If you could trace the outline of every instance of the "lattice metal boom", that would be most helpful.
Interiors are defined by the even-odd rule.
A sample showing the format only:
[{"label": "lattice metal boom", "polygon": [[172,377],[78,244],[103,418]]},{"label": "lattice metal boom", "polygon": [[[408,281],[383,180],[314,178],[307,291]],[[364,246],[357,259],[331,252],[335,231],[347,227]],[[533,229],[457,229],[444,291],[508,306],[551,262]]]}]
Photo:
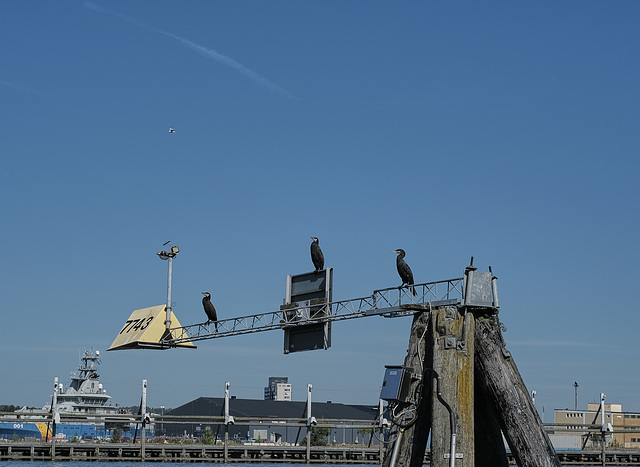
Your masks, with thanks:
[{"label": "lattice metal boom", "polygon": [[328,303],[311,305],[304,307],[294,307],[266,313],[246,316],[217,321],[217,331],[211,332],[212,323],[203,323],[173,328],[168,336],[175,336],[160,342],[163,346],[172,347],[187,341],[196,341],[305,325],[379,315],[390,317],[406,316],[431,307],[463,303],[465,278],[447,280],[413,285],[416,295],[407,287],[399,287],[375,290],[371,296]]}]

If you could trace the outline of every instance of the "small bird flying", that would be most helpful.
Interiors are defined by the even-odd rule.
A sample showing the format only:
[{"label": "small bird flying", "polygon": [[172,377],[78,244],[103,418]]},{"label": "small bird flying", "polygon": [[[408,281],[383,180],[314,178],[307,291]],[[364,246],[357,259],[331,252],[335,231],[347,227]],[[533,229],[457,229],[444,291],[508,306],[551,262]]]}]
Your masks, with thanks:
[{"label": "small bird flying", "polygon": [[414,282],[413,274],[409,266],[404,259],[405,255],[405,251],[402,249],[397,249],[392,252],[398,254],[396,260],[397,266],[397,270],[399,275],[402,280],[402,285],[400,286],[408,285],[414,296],[417,294],[413,286]]},{"label": "small bird flying", "polygon": [[311,237],[312,241],[310,246],[311,258],[314,265],[316,274],[324,268],[324,257],[319,245],[319,241],[317,237]]},{"label": "small bird flying", "polygon": [[169,128],[169,133],[175,133],[175,130],[173,128]]},{"label": "small bird flying", "polygon": [[208,292],[201,292],[204,296],[202,300],[203,307],[206,314],[208,318],[207,324],[213,321],[215,324],[216,332],[218,331],[217,314],[216,310],[214,306],[211,302],[211,294]]}]

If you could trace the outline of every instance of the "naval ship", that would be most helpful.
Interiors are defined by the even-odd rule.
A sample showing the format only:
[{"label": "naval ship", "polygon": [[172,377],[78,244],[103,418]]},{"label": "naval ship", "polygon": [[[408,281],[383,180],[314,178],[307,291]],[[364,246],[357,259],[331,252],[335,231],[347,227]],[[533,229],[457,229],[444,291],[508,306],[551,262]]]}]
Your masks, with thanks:
[{"label": "naval ship", "polygon": [[[100,363],[100,352],[92,349],[84,351],[77,372],[71,372],[71,382],[65,389],[61,383],[57,387],[57,412],[63,416],[67,414],[82,415],[86,417],[81,421],[70,423],[56,423],[56,439],[62,440],[81,439],[85,440],[104,439],[109,436],[115,426],[124,431],[129,431],[129,424],[115,423],[106,423],[99,420],[91,421],[91,416],[123,413],[121,409],[110,401],[111,397],[107,394],[99,380],[98,367]],[[50,402],[40,409],[28,409],[24,407],[16,411],[17,418],[13,416],[0,417],[0,439],[14,440],[35,439],[50,440],[53,436],[53,432],[51,420],[52,407]],[[10,417],[12,421],[2,421]]]}]

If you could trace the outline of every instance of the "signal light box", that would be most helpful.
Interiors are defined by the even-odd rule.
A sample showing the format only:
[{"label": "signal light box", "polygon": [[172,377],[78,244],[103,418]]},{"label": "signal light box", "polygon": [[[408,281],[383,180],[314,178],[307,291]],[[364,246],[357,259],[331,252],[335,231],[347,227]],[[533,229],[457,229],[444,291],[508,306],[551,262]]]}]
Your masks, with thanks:
[{"label": "signal light box", "polygon": [[287,275],[286,284],[286,294],[284,303],[281,307],[284,319],[284,353],[312,350],[327,349],[331,346],[331,322],[320,320],[329,314],[331,310],[324,306],[332,301],[332,290],[333,268],[327,268],[318,272],[312,272],[296,275]]},{"label": "signal light box", "polygon": [[390,401],[399,402],[404,402],[407,400],[411,382],[411,371],[410,371],[402,366],[385,366],[385,373],[379,399]]}]

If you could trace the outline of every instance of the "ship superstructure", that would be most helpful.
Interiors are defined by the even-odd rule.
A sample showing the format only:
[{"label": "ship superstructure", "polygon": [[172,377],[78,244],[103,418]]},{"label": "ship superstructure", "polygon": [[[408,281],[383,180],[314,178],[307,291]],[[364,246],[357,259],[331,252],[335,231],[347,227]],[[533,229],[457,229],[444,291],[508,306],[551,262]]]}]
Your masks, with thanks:
[{"label": "ship superstructure", "polygon": [[[87,417],[72,423],[56,423],[56,438],[70,440],[74,438],[83,439],[106,439],[115,427],[119,428],[122,432],[129,432],[130,424],[121,420],[104,421],[106,415],[124,413],[119,407],[111,402],[110,397],[100,382],[98,370],[100,363],[100,352],[91,349],[83,351],[77,371],[71,373],[71,383],[65,388],[62,384],[58,384],[56,398],[56,412],[61,415],[70,414]],[[29,409],[25,407],[15,412],[18,416],[17,420],[3,421],[9,416],[0,416],[0,438],[9,439],[23,439],[28,438],[45,439],[51,439],[53,432],[51,421],[52,408],[51,402],[38,409]]]},{"label": "ship superstructure", "polygon": [[[100,352],[91,350],[84,350],[77,372],[71,372],[71,384],[65,389],[60,384],[57,396],[57,412],[62,413],[87,414],[104,414],[117,413],[117,407],[109,404],[111,397],[107,394],[99,380],[98,367],[100,363]],[[49,404],[42,408],[47,412],[51,410],[51,405]]]}]

